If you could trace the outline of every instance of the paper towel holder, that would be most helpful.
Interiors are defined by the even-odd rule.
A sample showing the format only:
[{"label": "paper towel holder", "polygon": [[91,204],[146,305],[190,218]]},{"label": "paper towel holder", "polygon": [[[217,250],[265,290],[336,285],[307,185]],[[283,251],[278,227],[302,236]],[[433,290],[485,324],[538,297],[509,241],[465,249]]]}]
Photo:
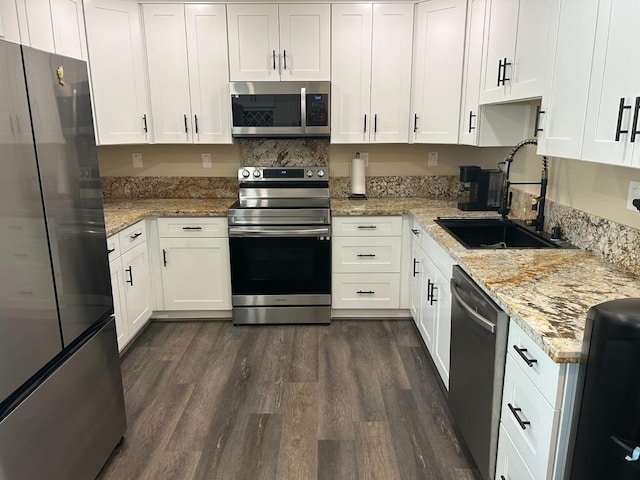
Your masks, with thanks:
[{"label": "paper towel holder", "polygon": [[[367,200],[366,194],[364,193],[366,188],[365,184],[364,163],[363,164],[359,152],[356,152],[356,157],[352,159],[351,168],[351,193],[348,197],[349,200]],[[354,176],[354,171],[357,165],[355,164],[359,164],[361,171],[362,176],[361,181],[362,183],[356,187]]]}]

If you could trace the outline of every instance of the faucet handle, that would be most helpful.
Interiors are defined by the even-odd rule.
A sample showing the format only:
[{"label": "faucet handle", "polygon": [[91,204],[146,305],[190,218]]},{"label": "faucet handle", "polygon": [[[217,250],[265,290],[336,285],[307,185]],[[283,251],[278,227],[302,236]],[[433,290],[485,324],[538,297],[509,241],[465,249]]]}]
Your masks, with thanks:
[{"label": "faucet handle", "polygon": [[539,201],[539,197],[533,197],[531,200],[531,210],[536,211],[538,207]]}]

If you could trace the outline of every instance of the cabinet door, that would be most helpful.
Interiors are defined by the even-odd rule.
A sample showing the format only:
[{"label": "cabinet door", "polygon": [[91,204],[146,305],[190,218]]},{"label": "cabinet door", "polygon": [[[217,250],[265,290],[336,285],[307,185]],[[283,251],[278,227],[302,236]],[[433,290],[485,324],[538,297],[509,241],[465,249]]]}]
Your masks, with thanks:
[{"label": "cabinet door", "polygon": [[[637,98],[640,97],[640,64],[630,57],[630,51],[635,47],[630,42],[637,32],[640,15],[640,2],[633,2],[618,0],[600,0],[599,5],[596,35],[582,156],[586,160],[627,166],[631,166],[632,153],[631,132],[636,126],[632,125]],[[626,131],[630,133],[621,133],[616,141],[616,131]]]},{"label": "cabinet door", "polygon": [[541,131],[538,135],[538,154],[577,159],[581,158],[582,142],[585,120],[599,0],[563,0],[554,3],[552,15],[555,19],[547,47],[547,59],[545,87],[539,121]]},{"label": "cabinet door", "polygon": [[459,140],[459,144],[472,145],[478,145],[479,116],[479,94],[481,77],[482,51],[486,0],[469,0],[467,14],[467,25],[465,45],[462,104],[460,115],[461,122]]},{"label": "cabinet door", "polygon": [[55,53],[55,48],[50,5],[48,0],[16,0],[21,38],[23,44],[46,52]]},{"label": "cabinet door", "polygon": [[0,39],[16,43],[21,43],[20,34],[16,4],[14,1],[2,1],[0,4]]},{"label": "cabinet door", "polygon": [[419,318],[419,329],[422,335],[425,344],[433,359],[435,355],[434,344],[435,340],[436,318],[436,313],[431,300],[431,294],[435,279],[436,268],[423,251],[420,260],[421,269],[420,272],[421,278],[420,282],[421,286],[421,306]]},{"label": "cabinet door", "polygon": [[188,62],[185,29],[184,4],[143,4],[143,10],[148,66],[153,125],[153,138],[156,143],[192,143],[192,129],[190,104]]},{"label": "cabinet door", "polygon": [[331,107],[331,143],[368,143],[371,126],[370,105],[371,63],[372,5],[362,4],[333,4],[332,9],[332,21],[331,32],[332,36]]},{"label": "cabinet door", "polygon": [[[503,101],[507,90],[510,86],[510,81],[501,82],[497,80],[504,78],[512,79],[514,61],[516,26],[519,0],[487,0],[485,23],[480,100],[480,104]],[[510,65],[503,67],[505,57]]]},{"label": "cabinet door", "polygon": [[433,359],[437,369],[446,388],[448,390],[449,384],[450,349],[451,335],[451,308],[450,273],[448,278],[441,272],[437,269],[435,269],[433,281],[435,285],[432,292],[430,301],[433,305],[436,325],[434,338]]},{"label": "cabinet door", "polygon": [[231,309],[229,254],[228,239],[224,238],[163,238],[160,242],[164,265],[162,269],[165,304],[166,310],[226,310]]},{"label": "cabinet door", "polygon": [[410,101],[412,48],[413,16],[413,4],[374,4],[373,9],[373,31],[371,73],[371,110],[372,129],[370,135],[370,143],[408,143]]},{"label": "cabinet door", "polygon": [[278,5],[242,5],[228,4],[227,9],[227,17],[229,41],[229,65],[231,81],[279,81],[281,64],[278,24]]},{"label": "cabinet door", "polygon": [[85,14],[92,86],[92,96],[98,143],[102,145],[115,144],[135,144],[148,143],[147,125],[148,95],[145,68],[145,61],[138,5],[126,0],[85,0]]},{"label": "cabinet door", "polygon": [[55,52],[61,55],[83,60],[87,60],[83,8],[81,0],[50,0],[51,13],[52,17]]},{"label": "cabinet door", "polygon": [[191,112],[193,116],[194,136],[194,143],[231,143],[230,106],[226,20],[225,5],[192,5],[185,6],[191,104]]},{"label": "cabinet door", "polygon": [[418,143],[457,143],[459,123],[464,42],[466,7],[465,0],[433,0],[417,4],[415,25],[413,81],[412,86],[413,109],[411,141]]},{"label": "cabinet door", "polygon": [[422,303],[421,288],[421,278],[420,271],[422,267],[421,260],[421,252],[419,238],[415,236],[412,240],[412,254],[411,277],[410,304],[410,309],[412,317],[416,323],[416,325],[419,325],[419,317]]},{"label": "cabinet door", "polygon": [[128,324],[126,316],[127,312],[125,304],[125,300],[124,287],[125,283],[124,272],[122,265],[121,259],[118,258],[110,263],[110,271],[115,320],[118,346],[121,352],[130,339],[128,328]]},{"label": "cabinet door", "polygon": [[126,312],[127,326],[130,338],[134,337],[142,327],[146,324],[152,313],[152,295],[149,271],[149,261],[146,242],[140,244],[123,254],[121,258],[124,278],[124,297]]},{"label": "cabinet door", "polygon": [[280,4],[279,9],[279,39],[281,58],[281,80],[318,81],[330,81],[330,4]]}]

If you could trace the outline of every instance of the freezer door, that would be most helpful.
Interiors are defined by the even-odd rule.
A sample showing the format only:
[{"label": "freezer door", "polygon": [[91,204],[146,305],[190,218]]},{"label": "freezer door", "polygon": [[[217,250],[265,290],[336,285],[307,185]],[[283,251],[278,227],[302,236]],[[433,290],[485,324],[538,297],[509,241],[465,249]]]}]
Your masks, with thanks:
[{"label": "freezer door", "polygon": [[87,70],[84,62],[23,47],[23,53],[27,85],[49,237],[64,346],[68,345],[95,322],[112,314],[113,310],[103,213],[102,196],[92,118]]},{"label": "freezer door", "polygon": [[29,116],[20,49],[17,45],[0,40],[0,299],[0,404],[17,388],[32,376],[62,349],[45,224]]},{"label": "freezer door", "polygon": [[68,480],[95,478],[124,434],[126,426],[122,383],[114,320],[110,319],[97,333],[92,329],[93,335],[64,361],[34,392],[0,423],[0,480],[29,479]]}]

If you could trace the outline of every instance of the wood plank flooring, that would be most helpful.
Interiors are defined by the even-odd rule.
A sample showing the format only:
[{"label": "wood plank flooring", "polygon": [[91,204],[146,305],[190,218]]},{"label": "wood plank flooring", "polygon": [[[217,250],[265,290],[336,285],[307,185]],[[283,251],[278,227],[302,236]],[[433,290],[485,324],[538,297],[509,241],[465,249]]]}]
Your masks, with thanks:
[{"label": "wood plank flooring", "polygon": [[411,320],[369,321],[336,320],[330,326],[234,326],[227,322],[152,322],[122,361],[128,427],[123,444],[116,450],[98,478],[102,480],[142,479],[261,480],[354,480],[479,479],[478,472],[458,442],[437,376]]}]

